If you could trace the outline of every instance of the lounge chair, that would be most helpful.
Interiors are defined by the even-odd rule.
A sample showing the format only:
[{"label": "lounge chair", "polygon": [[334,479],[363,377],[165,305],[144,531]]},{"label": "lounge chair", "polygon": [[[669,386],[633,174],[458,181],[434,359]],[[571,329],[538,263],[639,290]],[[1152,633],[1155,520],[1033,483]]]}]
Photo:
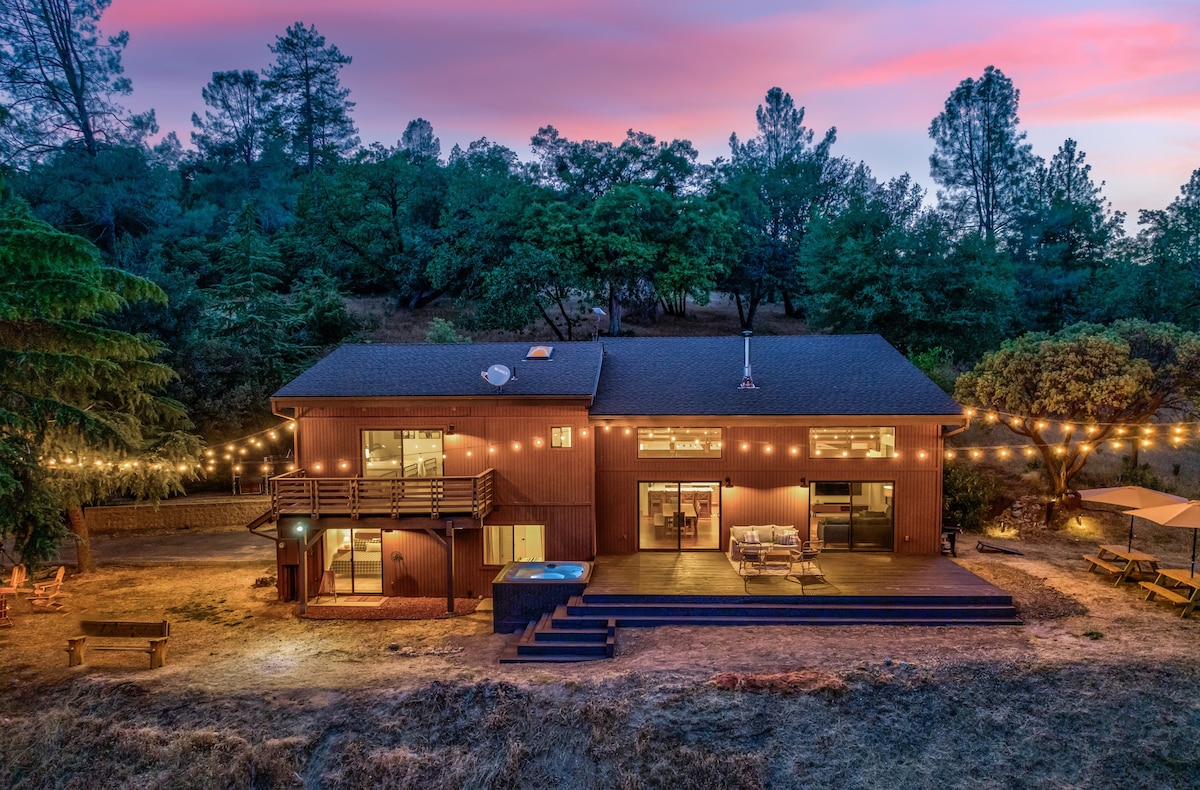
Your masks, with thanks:
[{"label": "lounge chair", "polygon": [[7,585],[0,586],[0,597],[11,595],[16,595],[20,590],[26,578],[26,567],[22,563],[14,567],[11,577]]},{"label": "lounge chair", "polygon": [[65,577],[65,567],[60,565],[53,580],[39,583],[35,582],[32,586],[32,591],[28,598],[32,607],[42,606],[58,611],[62,610],[66,603],[60,599],[68,596],[69,594],[62,592],[61,588]]}]

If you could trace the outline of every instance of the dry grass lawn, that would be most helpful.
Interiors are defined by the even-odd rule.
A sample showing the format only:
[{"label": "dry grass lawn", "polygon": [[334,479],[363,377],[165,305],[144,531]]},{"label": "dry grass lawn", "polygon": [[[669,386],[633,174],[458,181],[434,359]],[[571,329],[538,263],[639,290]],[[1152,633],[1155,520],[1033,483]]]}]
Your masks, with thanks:
[{"label": "dry grass lawn", "polygon": [[[1024,550],[1023,557],[976,553],[974,536],[964,536],[958,561],[1013,594],[1027,623],[1019,628],[868,627],[670,628],[619,631],[616,659],[576,665],[498,665],[497,657],[510,636],[494,635],[486,612],[437,621],[305,621],[253,581],[270,569],[250,566],[108,569],[69,581],[69,613],[33,613],[18,603],[14,628],[0,630],[0,784],[11,788],[418,787],[422,788],[653,787],[1193,787],[1200,785],[1200,615],[1183,621],[1171,606],[1143,602],[1137,588],[1084,572],[1081,551],[1124,534],[1126,519],[1095,515],[1061,533],[986,539]],[[173,633],[166,667],[152,671],[141,653],[95,653],[83,667],[67,668],[65,641],[82,618],[170,619]],[[1176,565],[1187,564],[1186,532],[1138,535],[1140,544]]]}]

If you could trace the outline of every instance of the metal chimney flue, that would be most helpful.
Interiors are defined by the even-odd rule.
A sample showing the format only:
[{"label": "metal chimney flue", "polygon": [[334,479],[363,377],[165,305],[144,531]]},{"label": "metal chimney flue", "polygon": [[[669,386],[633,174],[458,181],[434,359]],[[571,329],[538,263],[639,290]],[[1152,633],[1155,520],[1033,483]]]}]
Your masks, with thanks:
[{"label": "metal chimney flue", "polygon": [[752,334],[752,330],[743,330],[744,344],[744,367],[743,378],[738,388],[744,390],[757,388],[753,381],[751,373],[750,346],[750,338]]}]

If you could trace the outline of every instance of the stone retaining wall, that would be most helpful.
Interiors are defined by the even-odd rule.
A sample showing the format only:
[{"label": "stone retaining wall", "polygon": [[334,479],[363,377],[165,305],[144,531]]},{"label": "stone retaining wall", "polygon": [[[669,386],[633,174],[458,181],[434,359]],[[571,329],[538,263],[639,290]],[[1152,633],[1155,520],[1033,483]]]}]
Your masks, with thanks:
[{"label": "stone retaining wall", "polygon": [[85,512],[91,534],[108,534],[163,529],[197,529],[247,525],[270,507],[270,497],[265,495],[244,495],[235,497],[208,497],[196,499],[183,498],[162,502],[157,505],[145,504],[88,507]]}]

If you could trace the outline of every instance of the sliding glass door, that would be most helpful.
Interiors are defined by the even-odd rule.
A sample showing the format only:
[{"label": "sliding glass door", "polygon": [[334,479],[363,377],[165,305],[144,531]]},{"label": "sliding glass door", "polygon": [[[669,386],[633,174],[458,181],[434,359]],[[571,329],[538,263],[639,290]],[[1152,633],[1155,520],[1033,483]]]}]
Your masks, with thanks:
[{"label": "sliding glass door", "polygon": [[815,526],[816,539],[824,541],[826,548],[842,549],[893,550],[894,542],[893,496],[894,484],[890,482],[829,481],[814,481],[811,486],[810,506],[812,522]]},{"label": "sliding glass door", "polygon": [[382,594],[382,532],[378,529],[328,529],[325,534],[325,570],[333,572],[337,592],[343,594]]},{"label": "sliding glass door", "polygon": [[639,483],[638,504],[639,546],[640,550],[719,550],[720,518],[720,482],[696,482],[662,481]]}]

